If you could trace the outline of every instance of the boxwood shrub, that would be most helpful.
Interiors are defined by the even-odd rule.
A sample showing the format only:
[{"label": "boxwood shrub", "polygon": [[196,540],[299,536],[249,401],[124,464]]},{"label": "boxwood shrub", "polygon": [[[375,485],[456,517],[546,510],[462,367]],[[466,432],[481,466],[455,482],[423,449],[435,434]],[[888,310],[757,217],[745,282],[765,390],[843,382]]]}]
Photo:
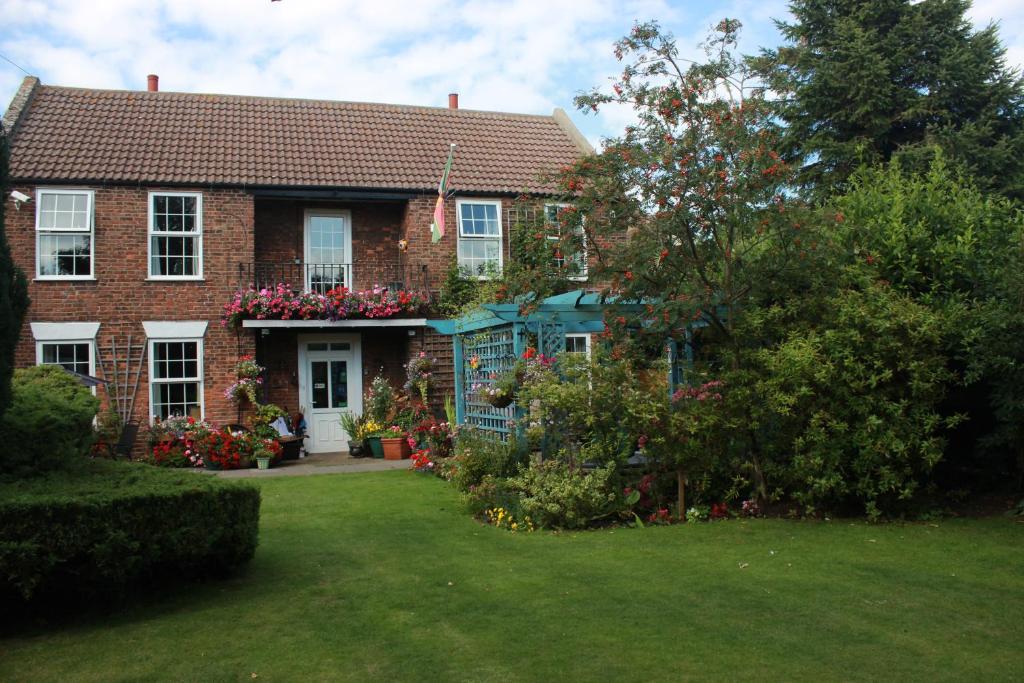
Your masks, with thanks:
[{"label": "boxwood shrub", "polygon": [[0,484],[0,606],[59,601],[81,602],[119,596],[126,592],[157,591],[165,581],[219,575],[252,559],[257,545],[260,492],[252,485],[222,481],[198,472],[160,470],[144,464],[87,460],[77,466],[22,480],[9,480]]}]

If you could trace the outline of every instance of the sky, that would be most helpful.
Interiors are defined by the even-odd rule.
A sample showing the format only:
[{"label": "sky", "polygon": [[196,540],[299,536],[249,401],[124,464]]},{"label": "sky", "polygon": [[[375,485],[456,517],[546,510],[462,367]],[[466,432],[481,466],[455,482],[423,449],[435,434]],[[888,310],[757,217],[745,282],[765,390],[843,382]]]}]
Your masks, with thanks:
[{"label": "sky", "polygon": [[[700,58],[699,44],[711,26],[726,17],[743,22],[740,50],[747,53],[781,42],[773,21],[790,17],[784,0],[371,0],[0,0],[4,28],[0,40],[0,108],[6,109],[27,71],[46,84],[93,88],[146,89],[146,74],[159,74],[161,90],[447,106],[447,93],[458,92],[461,108],[549,115],[556,106],[565,110],[592,144],[619,134],[633,117],[629,108],[606,108],[595,114],[575,111],[572,97],[595,86],[607,87],[621,68],[612,53],[612,43],[630,30],[633,22],[655,19],[676,37],[682,55]],[[1024,65],[1024,0],[976,0],[969,17],[980,27],[997,20],[1011,66]]]}]

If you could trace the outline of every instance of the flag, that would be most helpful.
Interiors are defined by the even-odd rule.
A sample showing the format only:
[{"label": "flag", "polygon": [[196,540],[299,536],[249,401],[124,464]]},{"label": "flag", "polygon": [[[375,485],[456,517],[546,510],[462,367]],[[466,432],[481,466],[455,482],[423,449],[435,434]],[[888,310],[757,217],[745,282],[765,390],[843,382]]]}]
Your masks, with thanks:
[{"label": "flag", "polygon": [[447,190],[448,178],[451,168],[456,145],[452,142],[441,180],[439,184],[438,194],[431,226],[432,242],[437,243],[444,236],[445,232],[444,201]]}]

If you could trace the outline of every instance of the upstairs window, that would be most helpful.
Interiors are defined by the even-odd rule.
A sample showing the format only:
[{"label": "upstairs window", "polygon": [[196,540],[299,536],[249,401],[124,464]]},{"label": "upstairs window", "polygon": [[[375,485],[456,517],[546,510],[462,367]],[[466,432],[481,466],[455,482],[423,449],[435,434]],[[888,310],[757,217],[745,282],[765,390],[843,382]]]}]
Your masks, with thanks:
[{"label": "upstairs window", "polygon": [[500,216],[501,205],[500,201],[483,201],[457,200],[457,211],[459,232],[458,239],[458,263],[460,270],[469,275],[484,278],[500,274],[502,267],[502,232]]},{"label": "upstairs window", "polygon": [[91,279],[93,275],[93,192],[88,190],[56,189],[39,189],[36,194],[37,279]]},{"label": "upstairs window", "polygon": [[[582,226],[578,226],[573,229],[580,248],[570,253],[562,253],[561,248],[556,252],[555,263],[558,268],[567,270],[569,279],[576,280],[585,280],[587,276],[587,263],[585,233]],[[548,239],[554,241],[560,241],[562,237],[562,229],[558,214],[561,210],[572,205],[567,204],[545,204],[545,222],[548,227]]]},{"label": "upstairs window", "polygon": [[202,196],[198,193],[154,193],[149,194],[149,277],[153,279],[202,279]]}]

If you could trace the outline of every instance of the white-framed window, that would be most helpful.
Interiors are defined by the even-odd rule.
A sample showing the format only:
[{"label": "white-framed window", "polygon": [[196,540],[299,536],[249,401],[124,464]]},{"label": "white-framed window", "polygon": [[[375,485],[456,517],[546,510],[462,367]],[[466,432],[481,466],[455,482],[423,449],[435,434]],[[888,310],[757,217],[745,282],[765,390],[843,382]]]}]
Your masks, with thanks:
[{"label": "white-framed window", "polygon": [[150,339],[149,344],[150,416],[162,420],[175,416],[193,416],[200,420],[204,413],[203,378],[203,339],[184,339],[162,340]]},{"label": "white-framed window", "polygon": [[583,355],[588,358],[590,357],[590,335],[585,333],[565,334],[565,347],[566,353]]},{"label": "white-framed window", "polygon": [[59,365],[70,371],[83,375],[92,376],[94,372],[93,347],[93,340],[77,340],[73,341],[49,342],[37,342],[37,365]]},{"label": "white-framed window", "polygon": [[65,188],[38,188],[36,192],[36,278],[41,279],[93,279],[93,264],[94,192],[90,190]]},{"label": "white-framed window", "polygon": [[[585,233],[581,225],[574,229],[575,234],[579,237],[581,246],[579,250],[571,254],[556,253],[555,260],[556,266],[560,268],[571,268],[572,273],[568,278],[572,280],[587,280],[587,258]],[[548,233],[548,240],[558,241],[561,239],[561,223],[558,216],[559,211],[572,205],[563,203],[553,203],[544,205],[545,223],[549,226]]]},{"label": "white-framed window", "polygon": [[497,200],[479,200],[461,199],[456,201],[456,209],[458,221],[458,240],[457,253],[459,269],[475,277],[486,278],[501,272],[503,264],[502,243],[501,202]]},{"label": "white-framed window", "polygon": [[185,192],[150,192],[148,200],[149,264],[149,279],[197,280],[202,278],[202,228],[203,218],[201,193]]}]

